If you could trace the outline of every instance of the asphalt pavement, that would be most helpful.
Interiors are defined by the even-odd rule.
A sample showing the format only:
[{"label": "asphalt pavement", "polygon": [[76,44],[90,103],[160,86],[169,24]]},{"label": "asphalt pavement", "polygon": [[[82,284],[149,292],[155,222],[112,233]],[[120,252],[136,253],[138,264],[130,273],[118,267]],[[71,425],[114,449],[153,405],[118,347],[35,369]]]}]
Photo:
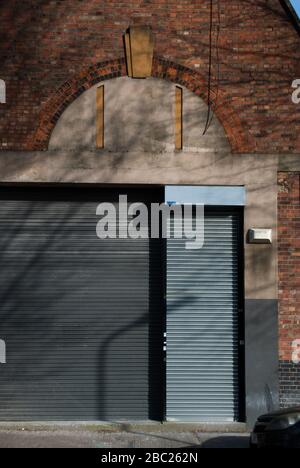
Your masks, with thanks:
[{"label": "asphalt pavement", "polygon": [[116,431],[79,428],[74,429],[68,428],[54,428],[52,427],[48,429],[38,430],[29,430],[25,428],[11,429],[0,429],[0,448],[114,448],[221,448],[248,448],[249,442],[249,434],[243,433],[203,433],[196,430],[190,431],[157,431],[145,431],[138,429],[124,428],[124,430]]}]

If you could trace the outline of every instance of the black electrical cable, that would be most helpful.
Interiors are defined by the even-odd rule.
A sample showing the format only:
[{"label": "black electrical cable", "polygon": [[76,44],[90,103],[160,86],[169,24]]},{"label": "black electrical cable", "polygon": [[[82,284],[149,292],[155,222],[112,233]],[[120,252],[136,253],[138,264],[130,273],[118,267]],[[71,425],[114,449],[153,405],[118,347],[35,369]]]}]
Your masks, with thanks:
[{"label": "black electrical cable", "polygon": [[210,22],[209,45],[209,60],[208,83],[208,89],[207,106],[208,104],[207,118],[203,135],[205,135],[210,126],[214,116],[215,109],[216,111],[219,94],[220,68],[219,44],[220,30],[221,19],[220,0],[217,0],[217,23],[216,46],[217,74],[216,97],[214,103],[211,98],[212,82],[212,72],[213,40],[213,0],[210,0]]},{"label": "black electrical cable", "polygon": [[203,135],[205,135],[208,129],[209,125],[211,109],[211,87],[212,65],[212,47],[213,25],[213,0],[210,0],[210,18],[209,39],[209,59],[208,80],[208,84],[207,103],[208,107],[207,116],[205,127],[203,133]]},{"label": "black electrical cable", "polygon": [[212,107],[213,111],[211,117],[208,128],[211,124],[214,116],[214,113],[217,108],[219,96],[220,71],[220,64],[219,43],[220,33],[221,17],[220,4],[220,0],[217,0],[217,26],[216,47],[216,52],[217,70],[217,74],[216,93],[216,97]]}]

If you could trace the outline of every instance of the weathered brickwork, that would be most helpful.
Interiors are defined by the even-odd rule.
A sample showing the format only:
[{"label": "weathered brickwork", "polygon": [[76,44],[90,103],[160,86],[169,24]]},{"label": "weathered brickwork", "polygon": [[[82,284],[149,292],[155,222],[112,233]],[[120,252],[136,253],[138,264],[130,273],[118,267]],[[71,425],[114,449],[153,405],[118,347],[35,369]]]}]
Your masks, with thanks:
[{"label": "weathered brickwork", "polygon": [[294,363],[290,361],[280,361],[279,367],[280,379],[280,403],[282,407],[299,406],[300,402],[300,365]]},{"label": "weathered brickwork", "polygon": [[280,394],[282,406],[300,405],[300,364],[293,363],[293,344],[295,340],[300,339],[300,173],[279,173],[278,213],[279,233],[279,306],[280,315],[279,320],[280,352]]},{"label": "weathered brickwork", "polygon": [[[209,50],[209,0],[132,0],[128,1],[70,0],[11,0],[0,4],[0,77],[7,82],[7,105],[0,105],[0,150],[18,150],[47,149],[49,133],[63,107],[100,77],[116,76],[125,73],[122,35],[128,26],[134,24],[150,24],[154,32],[156,60],[154,64],[153,75],[176,80],[181,73],[180,81],[201,95],[206,97]],[[221,26],[219,47],[220,67],[220,87],[217,113],[224,126],[233,150],[237,152],[300,152],[300,107],[291,102],[291,82],[300,76],[300,59],[299,36],[289,21],[278,0],[231,0],[221,3]],[[216,91],[216,48],[213,50],[213,96]],[[217,13],[214,9],[214,43],[216,38]]]}]

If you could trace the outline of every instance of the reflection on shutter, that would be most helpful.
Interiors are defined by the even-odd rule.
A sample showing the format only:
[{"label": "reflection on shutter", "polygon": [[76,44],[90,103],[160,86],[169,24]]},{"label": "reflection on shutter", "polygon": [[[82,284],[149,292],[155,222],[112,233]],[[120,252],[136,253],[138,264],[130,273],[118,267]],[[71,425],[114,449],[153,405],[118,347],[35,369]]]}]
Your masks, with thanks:
[{"label": "reflection on shutter", "polygon": [[167,241],[167,419],[186,421],[233,421],[237,419],[238,399],[238,286],[239,216],[231,211],[205,211],[205,246],[199,250],[185,250],[185,240],[171,239]]},{"label": "reflection on shutter", "polygon": [[[61,200],[50,200],[59,192],[39,188],[32,199],[26,199],[27,191],[11,199],[2,199],[0,205],[0,339],[5,340],[7,348],[7,363],[0,366],[0,420],[57,420],[104,420],[145,419],[159,417],[161,403],[157,389],[161,388],[162,337],[161,284],[160,248],[159,241],[137,240],[99,240],[96,235],[96,208],[99,202],[111,200],[101,192],[87,202],[81,195],[63,194]],[[143,201],[144,194],[136,193],[133,201]]]}]

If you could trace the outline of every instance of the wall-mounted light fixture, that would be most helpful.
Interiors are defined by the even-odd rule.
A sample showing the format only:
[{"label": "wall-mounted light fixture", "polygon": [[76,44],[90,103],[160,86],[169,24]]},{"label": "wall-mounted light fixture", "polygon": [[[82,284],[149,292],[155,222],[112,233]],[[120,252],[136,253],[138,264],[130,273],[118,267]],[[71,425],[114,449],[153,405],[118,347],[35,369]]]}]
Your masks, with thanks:
[{"label": "wall-mounted light fixture", "polygon": [[248,243],[253,244],[272,244],[272,229],[258,228],[251,228],[253,229],[249,229],[247,237]]}]

